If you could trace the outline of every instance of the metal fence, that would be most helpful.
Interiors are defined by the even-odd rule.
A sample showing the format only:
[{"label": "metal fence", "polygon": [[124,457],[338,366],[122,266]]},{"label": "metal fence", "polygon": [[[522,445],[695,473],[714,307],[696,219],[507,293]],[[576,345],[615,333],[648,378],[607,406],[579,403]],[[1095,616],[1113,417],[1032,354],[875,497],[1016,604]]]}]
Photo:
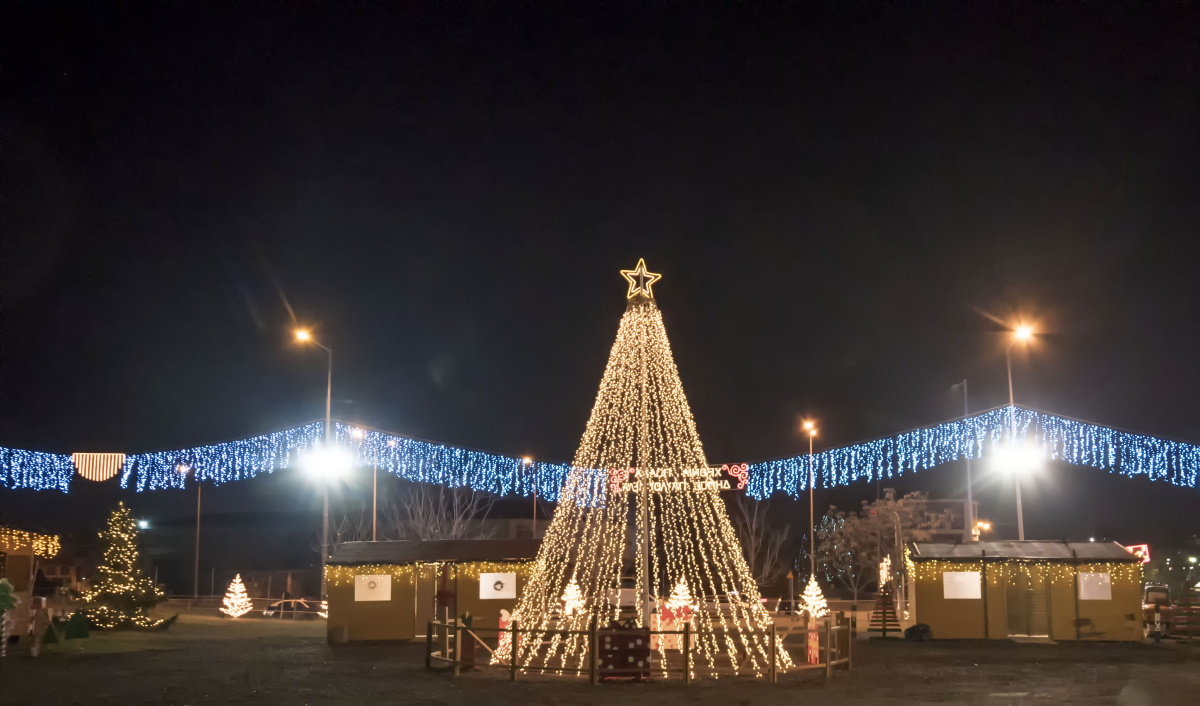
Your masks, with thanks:
[{"label": "metal fence", "polygon": [[[692,641],[701,633],[685,623],[683,630],[636,630],[600,628],[594,623],[588,630],[522,630],[516,620],[506,628],[468,627],[456,621],[434,621],[429,623],[426,635],[426,669],[448,671],[457,676],[465,669],[471,670],[488,668],[507,671],[510,681],[516,681],[518,674],[533,672],[580,676],[587,675],[591,684],[613,677],[652,677],[681,678],[685,684],[701,676],[746,675],[747,655],[728,655],[730,668],[700,667],[691,666]],[[828,680],[836,669],[851,670],[853,639],[851,621],[844,613],[807,622],[801,630],[773,629],[750,634],[766,636],[769,647],[769,662],[764,676],[773,684],[782,672],[820,671]],[[511,658],[497,658],[496,649],[506,635],[510,645],[521,645],[521,636],[531,634],[563,637],[586,636],[587,650],[578,661],[579,667],[523,666]],[[600,640],[606,636],[629,636],[633,634],[649,636],[653,645],[654,637],[679,639],[680,649],[649,649],[650,663],[640,668],[600,668]],[[804,662],[785,669],[777,660],[779,644],[786,646],[786,637],[804,635]],[[678,657],[664,662],[662,654],[678,652]]]}]

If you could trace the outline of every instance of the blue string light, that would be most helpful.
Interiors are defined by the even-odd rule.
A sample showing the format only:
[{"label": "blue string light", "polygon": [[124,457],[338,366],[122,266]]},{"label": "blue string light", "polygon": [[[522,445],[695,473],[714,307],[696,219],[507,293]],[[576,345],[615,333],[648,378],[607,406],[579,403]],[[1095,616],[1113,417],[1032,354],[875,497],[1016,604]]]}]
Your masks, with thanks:
[{"label": "blue string light", "polygon": [[[841,486],[858,481],[889,479],[966,458],[979,458],[992,448],[1007,441],[1014,426],[1016,438],[1038,447],[1046,457],[1070,464],[1104,469],[1130,477],[1139,476],[1195,489],[1200,473],[1200,446],[1121,431],[1018,407],[1003,407],[962,419],[814,454],[811,461],[821,487]],[[537,496],[555,502],[571,469],[569,465],[537,462],[416,440],[336,423],[336,443],[351,452],[355,466],[377,468],[409,480],[478,490],[501,495]],[[121,473],[120,487],[146,491],[182,487],[196,480],[217,484],[250,478],[294,465],[301,453],[318,447],[324,440],[324,423],[314,422],[299,427],[240,440],[186,449],[127,455]],[[0,487],[67,491],[75,470],[70,456],[0,447]],[[746,493],[760,500],[780,491],[795,496],[808,490],[808,455],[750,464]]]},{"label": "blue string light", "polygon": [[539,498],[556,501],[570,468],[568,464],[533,462],[526,464],[522,459],[426,442],[378,432],[361,430],[342,424],[336,424],[337,443],[353,451],[357,466],[365,467],[374,466],[410,481],[440,484],[456,488],[469,488],[502,496],[512,495],[529,496],[535,490]]},{"label": "blue string light", "polygon": [[[962,459],[978,459],[995,446],[1007,443],[1015,430],[1015,440],[1037,448],[1044,457],[1070,464],[1100,468],[1129,477],[1138,476],[1196,489],[1200,463],[1200,446],[1126,432],[1024,408],[1006,406],[966,418],[853,445],[825,450],[812,456],[811,461],[819,487],[835,487],[858,481],[873,481],[892,478]],[[750,464],[747,494],[762,500],[780,491],[794,496],[807,491],[810,457],[806,455]]]},{"label": "blue string light", "polygon": [[72,457],[67,455],[32,451],[0,447],[0,486],[11,489],[32,489],[36,490],[55,489],[64,492],[68,491],[70,481],[75,472]]},{"label": "blue string light", "polygon": [[186,449],[151,452],[127,456],[122,472],[121,487],[126,489],[136,473],[136,491],[184,488],[189,478],[219,484],[250,478],[290,466],[299,451],[320,444],[324,437],[324,422],[314,422],[299,427],[234,441]]}]

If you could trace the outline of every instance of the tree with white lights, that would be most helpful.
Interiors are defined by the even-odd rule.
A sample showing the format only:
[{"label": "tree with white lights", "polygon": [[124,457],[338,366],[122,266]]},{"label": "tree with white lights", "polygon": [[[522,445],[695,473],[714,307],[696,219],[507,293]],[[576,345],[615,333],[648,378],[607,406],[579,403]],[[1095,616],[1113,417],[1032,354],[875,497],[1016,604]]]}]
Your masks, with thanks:
[{"label": "tree with white lights", "polygon": [[811,576],[801,597],[801,610],[811,618],[820,618],[829,614],[828,605],[821,589],[818,584],[815,576]]},{"label": "tree with white lights", "polygon": [[237,574],[230,584],[224,597],[221,612],[235,619],[251,611],[253,607],[251,599],[249,598],[240,574]]},{"label": "tree with white lights", "polygon": [[157,626],[164,621],[149,616],[147,611],[162,600],[164,594],[154,584],[151,578],[143,575],[137,543],[138,527],[129,509],[122,502],[110,517],[106,529],[99,534],[105,545],[103,559],[97,570],[98,577],[92,589],[84,593],[82,610],[90,622],[100,628],[145,627]]},{"label": "tree with white lights", "polygon": [[564,605],[563,609],[565,615],[572,616],[577,614],[584,608],[584,601],[582,592],[576,580],[573,577],[565,590],[562,599]]}]

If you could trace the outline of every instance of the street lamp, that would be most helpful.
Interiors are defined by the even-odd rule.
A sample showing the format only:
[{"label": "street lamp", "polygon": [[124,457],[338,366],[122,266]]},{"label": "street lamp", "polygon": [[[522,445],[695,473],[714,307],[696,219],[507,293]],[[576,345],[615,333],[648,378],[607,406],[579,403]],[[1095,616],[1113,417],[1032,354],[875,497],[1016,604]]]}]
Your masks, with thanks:
[{"label": "street lamp", "polygon": [[137,527],[142,530],[149,529],[150,527],[150,521],[143,519],[137,521]]},{"label": "street lamp", "polygon": [[[328,359],[327,385],[325,411],[325,447],[331,450],[334,442],[331,415],[331,403],[333,354],[332,349],[315,340],[308,329],[300,328],[295,330],[295,339],[302,343],[310,343],[319,347],[327,353]],[[321,596],[325,596],[326,583],[325,570],[328,554],[329,500],[328,487],[326,483],[323,487],[323,513],[322,536],[321,565]]]},{"label": "street lamp", "polygon": [[810,576],[815,576],[815,526],[814,495],[815,473],[813,465],[813,440],[817,433],[814,420],[805,420],[802,424],[803,430],[808,434],[809,450],[808,456],[809,476],[810,525]]},{"label": "street lamp", "polygon": [[[196,484],[197,490],[197,500],[195,542],[194,555],[194,591],[193,602],[198,601],[200,530],[201,524],[201,497],[202,487],[198,475],[193,474],[193,478]],[[190,466],[181,463],[178,467],[178,471],[186,477],[188,471],[193,470]]]},{"label": "street lamp", "polygon": [[[1006,349],[1006,360],[1010,401],[1009,411],[1010,421],[1010,442],[1015,444],[1016,440],[1015,409],[1011,361],[1011,350],[1018,343],[1027,343],[1033,340],[1034,334],[1034,329],[1030,325],[1020,324],[1012,332],[1012,338]],[[1023,511],[1021,495],[1020,478],[1018,473],[1014,473],[1015,484],[1016,506],[1018,520],[1019,540],[1024,541]]]},{"label": "street lamp", "polygon": [[1015,486],[1019,540],[1023,541],[1025,537],[1021,499],[1021,486],[1020,479],[1022,474],[1033,470],[1040,465],[1043,457],[1039,450],[1027,444],[1019,444],[1014,442],[999,448],[995,453],[995,457],[1002,469],[1013,475]]}]

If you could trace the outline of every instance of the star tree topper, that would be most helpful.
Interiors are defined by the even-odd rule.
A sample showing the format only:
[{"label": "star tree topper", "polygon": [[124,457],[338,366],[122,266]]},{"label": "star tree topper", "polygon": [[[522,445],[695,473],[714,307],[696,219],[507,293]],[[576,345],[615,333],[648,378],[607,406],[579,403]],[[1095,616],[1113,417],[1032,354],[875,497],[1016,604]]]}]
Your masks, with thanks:
[{"label": "star tree topper", "polygon": [[635,269],[631,270],[622,270],[621,274],[629,283],[629,290],[627,294],[627,300],[639,295],[649,298],[653,298],[651,287],[657,280],[661,279],[661,274],[647,272],[644,259],[640,258]]}]

